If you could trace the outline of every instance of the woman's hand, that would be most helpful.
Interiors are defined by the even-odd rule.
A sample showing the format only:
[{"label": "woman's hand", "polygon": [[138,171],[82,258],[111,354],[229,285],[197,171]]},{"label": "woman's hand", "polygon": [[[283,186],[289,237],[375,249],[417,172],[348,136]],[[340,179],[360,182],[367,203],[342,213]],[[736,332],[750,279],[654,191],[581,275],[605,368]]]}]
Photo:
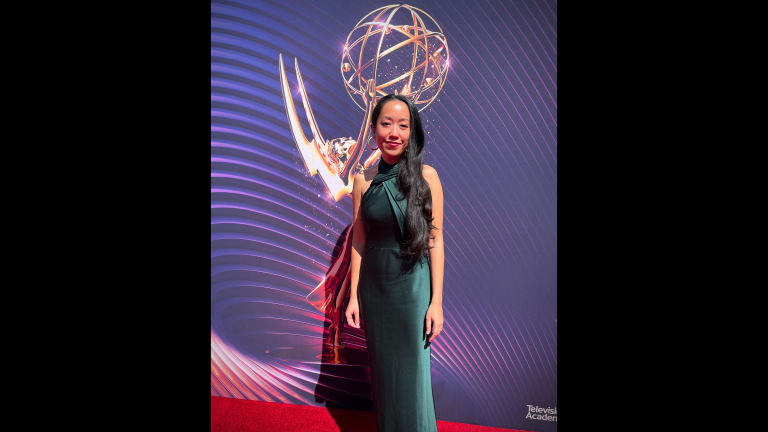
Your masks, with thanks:
[{"label": "woman's hand", "polygon": [[350,298],[345,314],[348,324],[352,327],[360,329],[360,319],[358,302],[356,298]]},{"label": "woman's hand", "polygon": [[428,342],[432,343],[431,342],[442,332],[444,320],[443,319],[443,313],[442,306],[437,304],[430,304],[426,316],[426,334],[431,334]]}]

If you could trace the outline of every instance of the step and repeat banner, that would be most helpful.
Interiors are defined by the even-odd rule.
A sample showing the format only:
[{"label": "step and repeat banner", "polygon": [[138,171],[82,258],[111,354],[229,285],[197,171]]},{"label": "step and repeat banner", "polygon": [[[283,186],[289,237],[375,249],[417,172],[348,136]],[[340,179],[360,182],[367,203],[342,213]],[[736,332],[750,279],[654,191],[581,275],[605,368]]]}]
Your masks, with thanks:
[{"label": "step and repeat banner", "polygon": [[302,1],[231,0],[211,2],[211,392],[212,396],[357,409],[373,409],[364,330],[344,327],[343,316],[348,298],[352,177],[362,168],[377,163],[380,154],[369,147],[365,118],[372,94],[401,93],[414,99],[424,124],[426,138],[424,162],[438,170],[444,191],[444,330],[432,344],[432,377],[437,419],[535,431],[557,431],[557,180],[557,2],[550,0],[426,0],[402,5],[370,0]]}]

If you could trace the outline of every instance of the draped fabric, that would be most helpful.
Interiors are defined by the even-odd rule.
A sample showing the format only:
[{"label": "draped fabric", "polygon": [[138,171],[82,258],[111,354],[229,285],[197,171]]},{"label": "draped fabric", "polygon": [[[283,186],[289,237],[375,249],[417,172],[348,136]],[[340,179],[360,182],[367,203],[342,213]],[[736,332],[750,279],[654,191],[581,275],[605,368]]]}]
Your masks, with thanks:
[{"label": "draped fabric", "polygon": [[397,176],[399,172],[399,164],[389,165],[382,158],[379,163],[377,175],[373,179],[369,188],[366,192],[361,201],[365,199],[368,194],[373,188],[378,189],[383,188],[396,217],[400,233],[402,239],[406,238],[405,225],[405,217],[407,209],[407,201],[397,186]]}]

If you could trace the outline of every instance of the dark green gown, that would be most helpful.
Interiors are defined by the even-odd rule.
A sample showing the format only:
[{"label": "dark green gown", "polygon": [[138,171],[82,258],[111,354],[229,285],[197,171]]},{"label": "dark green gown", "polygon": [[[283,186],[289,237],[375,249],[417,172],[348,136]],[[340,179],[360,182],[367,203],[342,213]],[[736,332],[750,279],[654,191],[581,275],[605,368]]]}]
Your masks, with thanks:
[{"label": "dark green gown", "polygon": [[378,167],[378,172],[361,200],[361,211],[366,233],[365,248],[362,259],[358,292],[361,311],[361,319],[366,335],[371,364],[371,384],[374,408],[379,432],[436,432],[437,428],[431,380],[431,348],[427,341],[425,319],[431,299],[431,282],[429,261],[425,256],[409,269],[398,256],[399,242],[408,236],[404,226],[407,200],[397,187],[398,164],[390,165],[381,158]]}]

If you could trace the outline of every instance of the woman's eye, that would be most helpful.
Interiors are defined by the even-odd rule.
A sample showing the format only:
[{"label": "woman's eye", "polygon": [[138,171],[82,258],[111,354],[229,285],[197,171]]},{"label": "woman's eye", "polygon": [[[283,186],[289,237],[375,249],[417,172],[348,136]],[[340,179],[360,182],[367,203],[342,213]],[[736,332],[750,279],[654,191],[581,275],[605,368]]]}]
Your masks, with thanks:
[{"label": "woman's eye", "polygon": [[408,125],[401,125],[401,128],[405,129],[406,127],[407,129]]}]

